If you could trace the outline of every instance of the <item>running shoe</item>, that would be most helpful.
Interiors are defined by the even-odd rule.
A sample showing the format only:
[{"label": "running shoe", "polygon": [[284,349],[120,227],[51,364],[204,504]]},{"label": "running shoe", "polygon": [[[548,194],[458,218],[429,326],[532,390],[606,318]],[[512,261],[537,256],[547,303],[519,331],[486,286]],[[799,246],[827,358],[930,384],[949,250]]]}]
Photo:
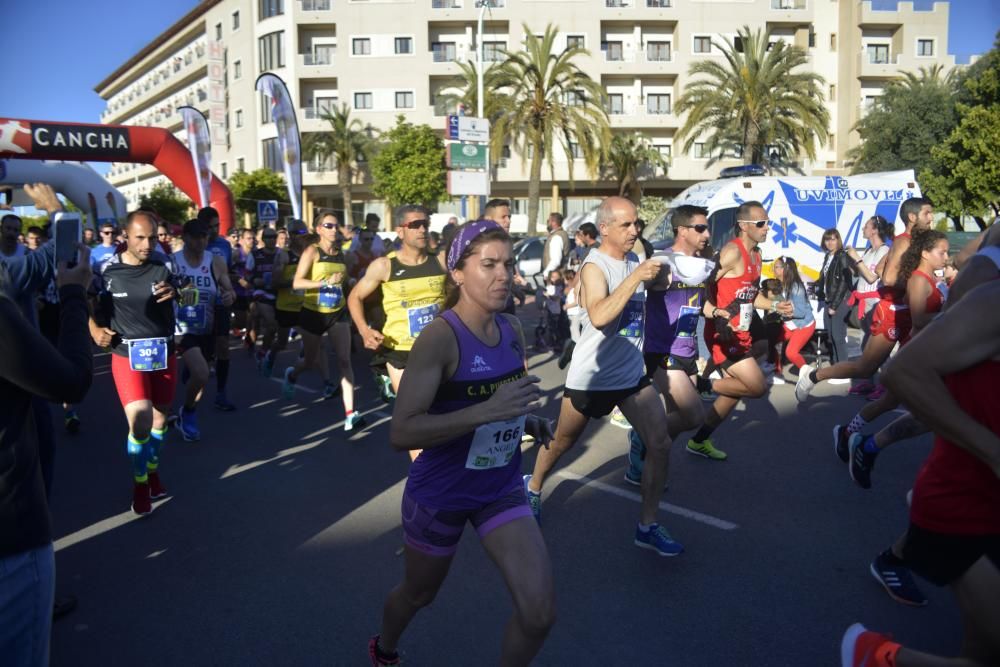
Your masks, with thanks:
[{"label": "running shoe", "polygon": [[162,484],[157,471],[149,471],[147,474],[148,480],[149,496],[151,500],[156,500],[167,496],[168,492]]},{"label": "running shoe", "polygon": [[711,440],[706,438],[703,442],[699,443],[689,439],[685,449],[689,453],[718,461],[727,460],[727,454],[724,452],[715,448]]},{"label": "running shoe", "polygon": [[874,384],[866,380],[852,387],[848,393],[854,395],[866,395],[871,393],[876,388]]},{"label": "running shoe", "polygon": [[620,409],[616,405],[611,414],[611,424],[620,428],[627,429],[632,429],[631,425]]},{"label": "running shoe", "polygon": [[927,599],[917,585],[909,568],[904,565],[902,560],[897,557],[888,549],[878,555],[870,565],[871,574],[883,587],[891,598],[899,603],[911,606],[923,606],[927,605]]},{"label": "running shoe", "polygon": [[322,396],[324,400],[328,400],[336,396],[340,393],[340,387],[329,382],[324,384]]},{"label": "running shoe", "polygon": [[536,522],[540,525],[541,521],[540,517],[541,513],[541,494],[533,492],[529,488],[529,483],[533,476],[529,474],[523,476],[524,487],[529,505]]},{"label": "running shoe", "polygon": [[785,385],[786,381],[782,375],[776,373],[775,375],[771,376],[770,381],[771,385]]},{"label": "running shoe", "polygon": [[75,434],[79,432],[81,422],[75,410],[70,409],[65,412],[64,425],[67,432],[71,434]]},{"label": "running shoe", "polygon": [[880,399],[887,391],[884,385],[879,384],[876,388],[869,393],[866,398],[869,401],[876,401]]},{"label": "running shoe", "polygon": [[344,432],[349,432],[364,427],[366,422],[361,414],[356,412],[353,412],[345,418],[344,427]]},{"label": "running shoe", "polygon": [[182,408],[178,422],[183,439],[188,442],[196,441],[200,440],[200,432],[197,421],[197,412],[188,412]]},{"label": "running shoe", "polygon": [[624,477],[627,483],[637,486],[641,486],[641,479],[643,471],[645,448],[636,431],[632,429],[628,431],[627,438],[629,446],[627,457],[628,465]]},{"label": "running shoe", "polygon": [[637,525],[634,540],[635,545],[645,549],[656,551],[660,556],[667,557],[672,557],[681,554],[684,550],[683,545],[675,541],[663,527],[658,524],[653,524],[648,531],[642,531]]},{"label": "running shoe", "polygon": [[800,370],[798,379],[795,388],[795,396],[798,402],[804,402],[816,384],[809,378],[810,374],[815,370],[813,366],[809,365],[804,365]]},{"label": "running shoe", "polygon": [[133,512],[138,515],[148,515],[152,510],[150,495],[150,486],[146,483],[140,483],[136,482],[134,485],[132,508]]},{"label": "running shoe", "polygon": [[236,405],[229,401],[224,391],[216,394],[216,397],[214,403],[214,407],[220,411],[229,412],[235,411],[237,409]]},{"label": "running shoe", "polygon": [[899,649],[899,644],[893,642],[889,636],[868,630],[858,622],[847,628],[841,643],[841,661],[842,667],[892,667],[895,663],[895,656]]},{"label": "running shoe", "polygon": [[385,654],[378,645],[379,634],[370,639],[368,647],[372,667],[396,666],[402,664],[398,652],[391,654]]},{"label": "running shoe", "polygon": [[[853,433],[849,439],[849,471],[851,478],[863,489],[871,489],[871,476],[878,450],[874,448],[874,436],[865,436],[860,433]],[[872,451],[867,450],[870,441]]]},{"label": "running shoe", "polygon": [[290,366],[285,369],[284,376],[284,381],[282,387],[282,393],[284,398],[290,400],[294,397],[296,388],[295,383],[291,378],[294,368]]},{"label": "running shoe", "polygon": [[849,449],[849,435],[845,426],[837,425],[833,429],[833,439],[835,448],[835,452],[842,462],[848,463],[850,458]]},{"label": "running shoe", "polygon": [[394,400],[395,394],[392,388],[391,379],[386,375],[379,374],[377,378],[379,394],[384,403],[390,403]]},{"label": "running shoe", "polygon": [[270,378],[273,373],[274,359],[272,355],[269,353],[263,358],[261,373],[264,378]]}]

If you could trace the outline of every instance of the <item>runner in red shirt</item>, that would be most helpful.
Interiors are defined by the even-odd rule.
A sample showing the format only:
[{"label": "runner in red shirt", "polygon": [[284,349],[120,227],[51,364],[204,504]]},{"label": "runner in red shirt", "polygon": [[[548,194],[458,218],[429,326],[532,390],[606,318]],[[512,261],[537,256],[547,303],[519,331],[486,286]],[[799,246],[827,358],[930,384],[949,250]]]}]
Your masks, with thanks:
[{"label": "runner in red shirt", "polygon": [[[899,353],[883,374],[883,383],[908,406],[912,413],[937,434],[934,447],[917,478],[903,554],[907,566],[937,585],[950,585],[957,598],[964,627],[960,665],[1000,665],[1000,458],[1000,411],[996,411],[996,378],[1000,370],[1000,313],[995,306],[1000,300],[1000,281],[992,280],[970,291],[959,304],[945,312]],[[903,646],[856,623],[845,632],[841,652],[843,666],[891,667],[914,664],[953,664]]]}]

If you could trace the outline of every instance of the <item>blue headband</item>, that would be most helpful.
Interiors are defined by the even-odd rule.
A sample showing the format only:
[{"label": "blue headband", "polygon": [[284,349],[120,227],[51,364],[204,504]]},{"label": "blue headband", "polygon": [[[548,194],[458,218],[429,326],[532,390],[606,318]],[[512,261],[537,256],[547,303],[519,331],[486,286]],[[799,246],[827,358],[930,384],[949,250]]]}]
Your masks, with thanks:
[{"label": "blue headband", "polygon": [[449,271],[455,270],[464,251],[472,242],[476,238],[483,233],[496,229],[502,230],[503,228],[494,221],[484,219],[462,225],[459,229],[449,248],[447,259],[447,267]]}]

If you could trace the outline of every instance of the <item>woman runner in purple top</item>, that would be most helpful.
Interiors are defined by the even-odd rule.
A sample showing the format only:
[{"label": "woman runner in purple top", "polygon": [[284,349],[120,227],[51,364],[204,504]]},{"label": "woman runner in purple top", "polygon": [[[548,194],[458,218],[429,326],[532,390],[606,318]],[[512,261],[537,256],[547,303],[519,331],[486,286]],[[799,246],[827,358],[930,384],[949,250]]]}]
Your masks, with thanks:
[{"label": "woman runner in purple top", "polygon": [[400,636],[419,609],[431,603],[445,579],[466,521],[474,525],[486,551],[498,566],[512,595],[514,612],[504,634],[500,665],[528,665],[541,647],[554,621],[554,597],[551,564],[540,530],[533,517],[522,485],[520,441],[525,430],[546,446],[552,435],[550,422],[527,414],[537,406],[539,377],[526,375],[523,334],[517,318],[502,314],[512,283],[512,248],[509,236],[493,221],[477,221],[461,226],[448,252],[445,311],[422,331],[410,354],[391,420],[390,441],[397,450],[423,450],[411,467],[402,502],[406,563],[404,581],[389,593],[384,606],[381,633],[370,640],[369,653],[373,666],[400,664],[396,648]]}]

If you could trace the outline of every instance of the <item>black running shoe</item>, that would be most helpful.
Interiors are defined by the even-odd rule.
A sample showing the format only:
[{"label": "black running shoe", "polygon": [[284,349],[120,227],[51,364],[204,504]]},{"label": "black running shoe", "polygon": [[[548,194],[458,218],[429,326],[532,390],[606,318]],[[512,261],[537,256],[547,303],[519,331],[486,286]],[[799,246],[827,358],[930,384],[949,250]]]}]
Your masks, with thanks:
[{"label": "black running shoe", "polygon": [[878,555],[869,567],[874,578],[881,584],[892,599],[903,604],[911,606],[925,606],[928,601],[916,584],[910,570],[889,549]]},{"label": "black running shoe", "polygon": [[833,429],[833,436],[836,454],[844,464],[849,463],[849,435],[845,426],[837,425]]},{"label": "black running shoe", "polygon": [[871,473],[873,469],[877,453],[871,453],[866,451],[865,445],[873,436],[866,437],[859,433],[854,433],[849,439],[849,452],[850,456],[849,469],[851,478],[863,489],[871,489]]}]

